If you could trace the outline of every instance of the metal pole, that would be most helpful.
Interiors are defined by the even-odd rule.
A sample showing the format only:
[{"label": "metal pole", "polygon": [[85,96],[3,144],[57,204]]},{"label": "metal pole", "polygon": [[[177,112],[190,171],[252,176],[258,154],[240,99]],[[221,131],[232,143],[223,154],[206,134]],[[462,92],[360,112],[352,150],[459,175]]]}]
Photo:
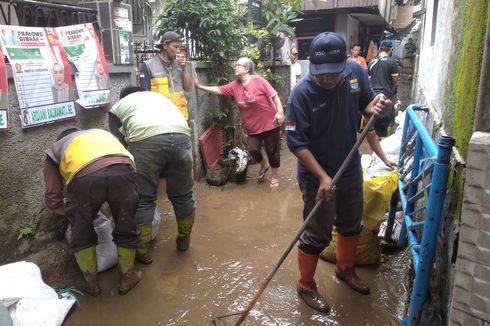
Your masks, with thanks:
[{"label": "metal pole", "polygon": [[444,202],[445,197],[450,164],[451,151],[455,142],[453,138],[445,136],[441,136],[439,143],[439,149],[436,162],[434,164],[434,169],[432,177],[432,184],[429,195],[429,199],[420,248],[419,261],[417,265],[407,318],[405,321],[410,326],[417,325],[417,320],[427,297],[428,289],[432,272],[432,268],[433,260],[436,248],[437,240]]}]

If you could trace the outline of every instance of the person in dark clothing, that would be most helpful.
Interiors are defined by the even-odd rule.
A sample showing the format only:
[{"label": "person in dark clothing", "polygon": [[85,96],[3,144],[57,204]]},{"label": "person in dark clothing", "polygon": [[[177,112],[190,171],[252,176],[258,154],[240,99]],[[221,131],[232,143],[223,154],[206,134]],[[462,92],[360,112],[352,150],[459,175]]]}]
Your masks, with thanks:
[{"label": "person in dark clothing", "polygon": [[325,199],[299,239],[298,256],[299,278],[296,290],[305,303],[315,310],[326,313],[331,309],[322,296],[318,293],[314,276],[320,253],[330,244],[333,225],[337,227],[337,258],[336,275],[353,289],[363,294],[370,294],[370,288],[357,275],[354,268],[355,253],[361,229],[363,201],[361,164],[359,155],[355,156],[336,185],[332,185],[332,179],[340,167],[357,140],[357,124],[360,113],[365,116],[378,115],[392,104],[384,94],[375,95],[369,83],[366,73],[358,63],[347,59],[345,40],[337,33],[322,33],[314,38],[309,47],[310,72],[294,88],[287,104],[286,138],[289,149],[298,158],[297,177],[304,203],[303,220],[308,216],[318,200]]},{"label": "person in dark clothing", "polygon": [[[392,103],[396,103],[396,90],[399,73],[398,65],[391,56],[393,51],[393,40],[383,40],[380,45],[380,52],[378,56],[369,63],[368,72],[373,90],[377,93],[382,93],[390,99]],[[376,134],[381,137],[385,137],[388,136],[388,127],[394,122],[395,116],[393,105],[392,107],[376,119],[375,126]]]},{"label": "person in dark clothing", "polygon": [[[113,231],[113,238],[118,250],[119,266],[121,277],[119,293],[126,294],[142,279],[142,272],[134,270],[134,261],[139,238],[136,226],[135,215],[138,199],[135,168],[132,156],[113,135],[106,131],[98,129],[82,130],[72,128],[66,130],[59,135],[57,141],[46,150],[47,155],[44,163],[45,199],[48,208],[58,214],[66,216],[71,225],[71,231],[70,250],[74,252],[78,264],[86,282],[83,286],[84,290],[92,295],[98,295],[101,291],[97,279],[97,266],[96,247],[98,238],[94,228],[93,222],[102,204],[108,201],[115,223],[115,227]],[[66,204],[63,195],[64,183],[67,189]]]}]

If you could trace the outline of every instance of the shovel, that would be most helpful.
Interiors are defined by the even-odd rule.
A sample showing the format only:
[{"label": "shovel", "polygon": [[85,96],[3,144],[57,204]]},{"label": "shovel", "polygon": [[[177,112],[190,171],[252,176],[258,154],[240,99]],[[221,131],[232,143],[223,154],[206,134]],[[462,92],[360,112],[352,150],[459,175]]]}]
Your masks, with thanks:
[{"label": "shovel", "polygon": [[[322,197],[316,204],[307,217],[289,245],[281,256],[272,270],[262,283],[254,296],[244,310],[237,312],[224,315],[219,315],[213,316],[212,321],[213,325],[218,326],[222,326],[221,320],[228,317],[240,315],[240,317],[234,325],[237,326],[241,325],[264,291],[286,258],[312,218],[316,213],[325,199]],[[375,122],[376,117],[372,115],[363,131],[358,138],[355,144],[344,161],[332,180],[333,187],[335,186],[356,153],[360,145]]]}]

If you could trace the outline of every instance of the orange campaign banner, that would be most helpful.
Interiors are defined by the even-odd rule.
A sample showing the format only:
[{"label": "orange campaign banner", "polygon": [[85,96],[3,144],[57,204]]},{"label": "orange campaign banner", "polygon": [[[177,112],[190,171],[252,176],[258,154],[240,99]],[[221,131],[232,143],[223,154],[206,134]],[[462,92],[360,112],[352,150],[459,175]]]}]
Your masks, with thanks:
[{"label": "orange campaign banner", "polygon": [[8,85],[7,80],[6,65],[4,59],[4,55],[0,46],[0,130],[7,130],[9,126],[8,121],[8,108],[9,104],[8,99]]}]

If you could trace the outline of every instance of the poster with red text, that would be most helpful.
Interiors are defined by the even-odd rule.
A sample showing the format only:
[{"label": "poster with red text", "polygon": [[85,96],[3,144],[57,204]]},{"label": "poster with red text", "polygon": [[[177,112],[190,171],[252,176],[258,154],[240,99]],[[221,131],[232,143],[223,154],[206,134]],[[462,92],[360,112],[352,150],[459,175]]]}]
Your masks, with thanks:
[{"label": "poster with red text", "polygon": [[43,28],[0,25],[2,36],[0,40],[3,52],[8,58],[12,69],[20,110],[20,118],[23,129],[69,119],[76,117],[73,88],[70,68],[66,54],[58,41],[54,30],[50,28]]},{"label": "poster with red text", "polygon": [[7,77],[6,66],[3,53],[0,46],[0,130],[4,130],[8,129],[8,105],[9,107],[8,98],[8,86]]},{"label": "poster with red text", "polygon": [[110,104],[110,90],[109,69],[100,43],[92,23],[82,24],[56,28],[60,42],[66,52],[69,61],[73,63],[76,68],[75,77],[79,99],[76,101],[84,108],[98,107]]}]

